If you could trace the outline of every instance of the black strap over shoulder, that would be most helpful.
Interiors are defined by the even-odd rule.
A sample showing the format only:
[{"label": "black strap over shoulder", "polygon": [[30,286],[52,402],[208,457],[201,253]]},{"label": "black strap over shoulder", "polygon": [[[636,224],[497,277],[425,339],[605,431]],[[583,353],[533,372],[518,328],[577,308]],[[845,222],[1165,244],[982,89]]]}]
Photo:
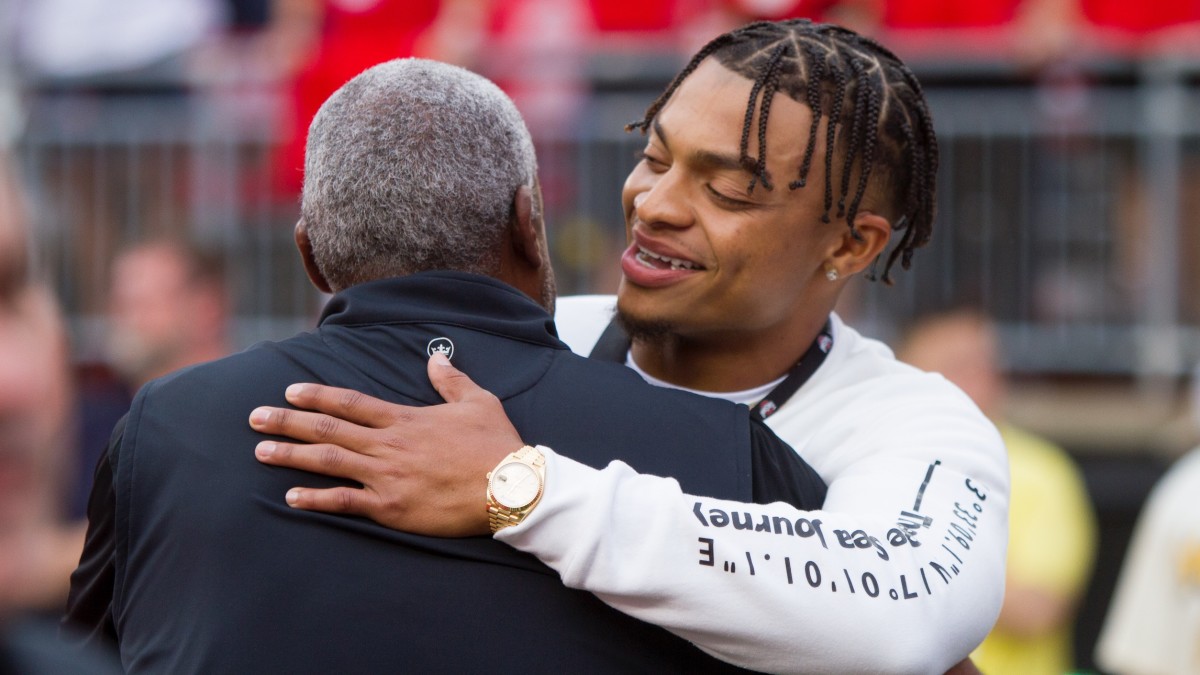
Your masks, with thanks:
[{"label": "black strap over shoulder", "polygon": [[763,421],[776,412],[802,385],[808,381],[824,361],[833,345],[832,329],[828,318],[818,336],[798,361],[789,371],[784,380],[762,399],[752,407],[756,415]]},{"label": "black strap over shoulder", "polygon": [[[763,504],[781,501],[803,510],[819,509],[823,505],[827,488],[825,483],[811,466],[789,445],[777,436],[765,423],[762,415],[757,412],[750,412],[752,485],[754,502]],[[589,354],[589,358],[625,364],[632,340],[614,319],[605,329]],[[801,358],[801,364],[807,361],[802,378],[790,377],[789,389],[779,402],[781,404],[816,370],[828,348],[823,344],[818,348],[815,343],[808,352],[819,350],[818,358]],[[827,323],[823,335],[829,332]]]},{"label": "black strap over shoulder", "polygon": [[615,319],[608,324],[591,351],[588,358],[624,364],[631,345],[631,339]]}]

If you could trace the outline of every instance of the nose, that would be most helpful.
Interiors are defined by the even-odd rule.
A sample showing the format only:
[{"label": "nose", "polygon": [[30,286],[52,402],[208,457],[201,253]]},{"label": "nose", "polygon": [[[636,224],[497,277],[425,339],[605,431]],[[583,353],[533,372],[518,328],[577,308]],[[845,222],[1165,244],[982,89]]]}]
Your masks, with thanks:
[{"label": "nose", "polygon": [[682,182],[674,168],[661,174],[645,173],[649,175],[639,177],[631,176],[626,188],[632,192],[633,214],[639,222],[654,228],[671,227],[677,228],[688,227],[692,222],[692,211]]}]

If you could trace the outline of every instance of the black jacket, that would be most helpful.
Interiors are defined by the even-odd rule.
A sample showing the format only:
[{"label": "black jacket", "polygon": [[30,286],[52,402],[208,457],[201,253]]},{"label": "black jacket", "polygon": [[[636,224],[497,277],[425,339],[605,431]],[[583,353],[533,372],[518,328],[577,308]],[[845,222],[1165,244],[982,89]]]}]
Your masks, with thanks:
[{"label": "black jacket", "polygon": [[825,487],[808,467],[761,425],[752,432],[747,408],[648,386],[626,367],[576,357],[557,339],[551,317],[521,293],[489,278],[457,273],[427,273],[355,286],[331,300],[316,330],[173,374],[143,387],[98,470],[85,557],[73,580],[68,620],[117,639],[124,664],[131,672],[180,673],[330,672],[632,672],[709,671],[727,668],[671,634],[616,612],[588,593],[568,589],[538,560],[489,538],[440,539],[395,532],[362,519],[292,510],[282,500],[289,486],[332,486],[339,481],[257,463],[252,450],[261,438],[246,423],[251,409],[261,405],[285,406],[284,388],[294,382],[311,381],[352,388],[383,399],[416,406],[442,402],[426,379],[427,348],[434,337],[453,341],[455,365],[500,398],[523,439],[556,448],[574,459],[600,468],[618,457],[642,472],[674,476],[689,493],[752,502],[752,457],[765,453],[796,468],[792,502],[809,509],[820,506]]}]

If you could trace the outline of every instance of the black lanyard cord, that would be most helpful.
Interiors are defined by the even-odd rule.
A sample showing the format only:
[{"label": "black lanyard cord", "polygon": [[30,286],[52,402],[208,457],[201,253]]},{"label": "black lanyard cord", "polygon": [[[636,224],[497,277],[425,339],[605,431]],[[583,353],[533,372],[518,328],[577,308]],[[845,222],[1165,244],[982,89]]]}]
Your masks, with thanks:
[{"label": "black lanyard cord", "polygon": [[764,421],[796,393],[800,387],[808,381],[824,361],[833,345],[831,324],[828,319],[817,337],[800,359],[790,370],[784,380],[753,407],[753,411]]},{"label": "black lanyard cord", "polygon": [[[751,408],[760,419],[765,420],[792,397],[799,388],[808,381],[824,361],[833,345],[833,340],[831,324],[828,318],[818,336],[785,377],[769,394]],[[624,364],[631,346],[631,341],[615,320],[607,326],[588,357]]]}]

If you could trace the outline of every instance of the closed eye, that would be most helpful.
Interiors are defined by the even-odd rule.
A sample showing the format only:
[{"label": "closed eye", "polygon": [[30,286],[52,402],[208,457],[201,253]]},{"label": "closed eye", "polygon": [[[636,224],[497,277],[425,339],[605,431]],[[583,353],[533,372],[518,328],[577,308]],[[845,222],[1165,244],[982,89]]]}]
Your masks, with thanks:
[{"label": "closed eye", "polygon": [[729,196],[722,193],[717,190],[710,185],[705,185],[706,190],[714,200],[726,208],[735,210],[748,209],[757,206],[757,204]]},{"label": "closed eye", "polygon": [[639,150],[634,153],[635,160],[641,162],[645,162],[651,170],[658,171],[662,171],[669,168],[667,163],[657,158],[650,154],[645,150]]}]

